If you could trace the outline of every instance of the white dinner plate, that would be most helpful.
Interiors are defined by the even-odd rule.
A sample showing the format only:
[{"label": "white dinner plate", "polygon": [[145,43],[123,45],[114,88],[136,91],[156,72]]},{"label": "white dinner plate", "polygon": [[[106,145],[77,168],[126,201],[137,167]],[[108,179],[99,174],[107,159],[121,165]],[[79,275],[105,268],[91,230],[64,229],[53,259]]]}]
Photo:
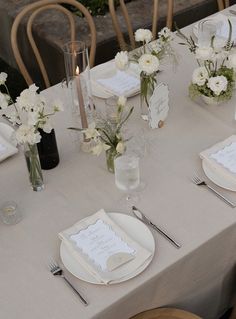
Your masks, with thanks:
[{"label": "white dinner plate", "polygon": [[236,181],[235,183],[231,180],[226,178],[223,174],[220,174],[218,170],[214,167],[209,164],[207,160],[203,160],[202,162],[202,166],[205,174],[212,182],[221,187],[228,190],[235,191],[236,191]]},{"label": "white dinner plate", "polygon": [[[106,99],[111,97],[114,96],[114,93],[110,91],[101,85],[97,80],[100,79],[104,79],[109,78],[115,75],[118,71],[115,65],[115,64],[114,60],[113,60],[93,67],[90,71],[90,77],[91,83],[92,95],[101,98]],[[126,72],[130,75],[132,75],[138,78],[139,78],[139,71],[136,64],[132,63],[131,62],[130,66]],[[140,92],[140,88],[139,86],[136,90],[126,94],[126,97],[130,97],[135,95],[139,93]]]},{"label": "white dinner plate", "polygon": [[[119,213],[107,213],[112,220],[119,226],[135,241],[148,250],[154,255],[155,249],[155,242],[152,234],[148,227],[143,223],[134,217],[127,215]],[[105,284],[100,282],[99,282],[89,273],[83,268],[68,250],[65,244],[62,241],[60,248],[60,253],[61,259],[66,269],[70,272],[76,277],[84,281],[94,284]],[[111,284],[119,283],[130,279],[136,276],[142,272],[151,262],[152,258],[149,258],[139,269],[130,274],[126,277],[116,281],[113,281]]]}]

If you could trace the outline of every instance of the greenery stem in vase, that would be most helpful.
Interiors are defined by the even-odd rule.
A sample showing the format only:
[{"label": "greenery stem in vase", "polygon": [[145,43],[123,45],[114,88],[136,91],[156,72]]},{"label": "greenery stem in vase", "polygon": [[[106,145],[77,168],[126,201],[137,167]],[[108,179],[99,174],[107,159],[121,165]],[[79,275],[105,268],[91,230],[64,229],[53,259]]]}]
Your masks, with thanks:
[{"label": "greenery stem in vase", "polygon": [[135,33],[135,41],[142,45],[129,54],[125,51],[118,52],[115,57],[115,63],[117,68],[124,71],[128,68],[130,63],[137,63],[139,71],[140,77],[141,110],[141,116],[144,120],[148,120],[149,105],[149,101],[157,84],[157,80],[156,77],[162,60],[168,55],[169,58],[173,56],[173,62],[177,62],[176,61],[175,53],[170,44],[173,39],[173,33],[165,26],[158,34],[158,40],[151,42],[152,38],[152,32],[147,29],[138,29]]},{"label": "greenery stem in vase", "polygon": [[44,189],[44,185],[42,172],[38,153],[37,144],[32,145],[28,143],[24,143],[24,153],[26,161],[28,171],[29,175],[29,179],[33,190],[35,191],[39,191],[43,189]]},{"label": "greenery stem in vase", "polygon": [[122,96],[118,98],[116,108],[116,114],[111,119],[108,117],[104,118],[103,116],[97,118],[96,122],[91,123],[87,129],[85,129],[70,127],[69,129],[75,130],[79,131],[83,133],[87,139],[89,139],[93,142],[93,146],[90,150],[92,154],[99,156],[104,150],[106,153],[106,161],[107,167],[109,172],[114,173],[114,159],[121,155],[125,152],[126,148],[125,143],[130,139],[124,139],[122,135],[122,130],[123,126],[127,121],[131,115],[133,111],[133,106],[129,110],[125,110],[126,104],[126,98]]}]

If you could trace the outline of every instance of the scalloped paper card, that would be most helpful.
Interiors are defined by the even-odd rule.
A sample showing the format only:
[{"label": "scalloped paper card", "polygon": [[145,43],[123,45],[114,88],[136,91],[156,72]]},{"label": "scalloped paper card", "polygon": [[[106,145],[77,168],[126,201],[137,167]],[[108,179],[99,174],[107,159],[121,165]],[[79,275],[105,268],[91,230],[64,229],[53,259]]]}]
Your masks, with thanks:
[{"label": "scalloped paper card", "polygon": [[71,235],[70,238],[75,242],[77,247],[82,250],[83,253],[87,255],[90,260],[98,267],[99,267],[104,271],[111,271],[129,261],[133,259],[135,255],[135,249],[129,246],[112,228],[112,227],[99,218],[95,223],[88,226],[87,228],[80,231],[76,234]]},{"label": "scalloped paper card", "polygon": [[236,173],[236,142],[232,142],[231,144],[226,146],[222,149],[218,150],[217,152],[210,155],[211,158],[215,160],[220,164],[222,165],[231,172],[234,173]]}]

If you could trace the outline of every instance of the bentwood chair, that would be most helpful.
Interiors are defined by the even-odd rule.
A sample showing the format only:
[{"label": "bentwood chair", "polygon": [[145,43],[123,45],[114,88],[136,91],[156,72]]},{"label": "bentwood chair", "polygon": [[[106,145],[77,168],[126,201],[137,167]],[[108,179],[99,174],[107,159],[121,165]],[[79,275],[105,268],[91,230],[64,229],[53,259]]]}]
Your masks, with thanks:
[{"label": "bentwood chair", "polygon": [[203,319],[198,316],[189,312],[183,310],[171,308],[157,308],[159,309],[155,309],[146,311],[134,316],[131,318],[129,319]]},{"label": "bentwood chair", "polygon": [[[114,0],[109,0],[109,8],[112,20],[113,25],[118,41],[119,45],[122,50],[126,49],[128,45],[127,44],[125,40],[124,36],[121,30],[120,26],[116,13]],[[129,14],[124,0],[119,0],[121,11],[124,17],[125,22],[127,29],[129,37],[130,44],[132,49],[134,49],[135,45],[134,32]],[[153,39],[155,39],[157,34],[157,28],[159,12],[159,0],[153,0],[153,8],[152,29]],[[167,5],[166,26],[170,28],[172,28],[173,18],[173,12],[174,0],[167,0]]]},{"label": "bentwood chair", "polygon": [[217,0],[218,6],[219,11],[224,9],[228,7],[229,7],[230,3],[229,4],[229,0]]},{"label": "bentwood chair", "polygon": [[82,13],[87,21],[89,28],[91,36],[90,56],[89,57],[90,62],[90,66],[93,66],[95,57],[96,47],[96,30],[94,22],[92,17],[89,12],[82,4],[75,0],[41,0],[25,6],[19,13],[16,17],[13,23],[11,31],[11,43],[14,55],[19,69],[28,85],[32,84],[33,82],[32,78],[29,73],[23,60],[19,48],[17,35],[19,26],[22,20],[25,16],[29,16],[27,24],[27,33],[28,39],[33,51],[41,73],[45,84],[46,88],[50,87],[50,83],[46,68],[40,53],[33,36],[32,30],[32,26],[35,19],[40,13],[46,10],[56,10],[64,14],[68,20],[70,27],[71,42],[75,40],[75,23],[73,15],[70,11],[61,5],[62,4],[72,5]]}]

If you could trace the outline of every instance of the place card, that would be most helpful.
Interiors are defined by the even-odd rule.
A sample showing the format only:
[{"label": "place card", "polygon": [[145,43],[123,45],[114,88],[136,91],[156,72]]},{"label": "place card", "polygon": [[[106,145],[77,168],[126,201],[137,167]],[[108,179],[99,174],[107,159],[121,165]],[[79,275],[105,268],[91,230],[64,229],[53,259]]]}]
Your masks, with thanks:
[{"label": "place card", "polygon": [[232,142],[231,144],[226,146],[222,149],[218,150],[217,152],[210,155],[210,159],[211,158],[215,160],[220,164],[233,173],[236,173],[236,142]]},{"label": "place card", "polygon": [[136,250],[131,247],[119,236],[116,233],[112,228],[112,227],[99,218],[95,223],[88,226],[87,228],[80,231],[76,234],[70,236],[71,240],[75,242],[77,247],[83,252],[83,254],[87,255],[91,262],[93,263],[103,271],[111,271],[131,260],[135,257]]},{"label": "place card", "polygon": [[153,129],[162,127],[168,115],[169,107],[169,90],[167,85],[163,83],[160,83],[154,90],[153,94],[150,99],[149,108],[149,126]]}]

